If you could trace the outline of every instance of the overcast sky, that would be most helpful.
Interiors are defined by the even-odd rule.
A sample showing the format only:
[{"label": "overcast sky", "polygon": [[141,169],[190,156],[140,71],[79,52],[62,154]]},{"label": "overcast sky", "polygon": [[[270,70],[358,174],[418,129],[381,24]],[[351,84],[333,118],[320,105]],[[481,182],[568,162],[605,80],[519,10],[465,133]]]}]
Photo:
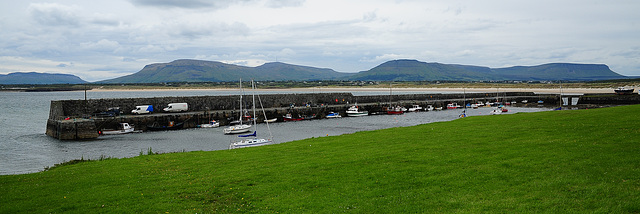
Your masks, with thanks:
[{"label": "overcast sky", "polygon": [[533,1],[483,0],[451,0],[441,1],[419,0],[180,0],[120,0],[98,1],[76,0],[35,1],[27,0],[0,0],[0,75],[15,72],[41,72],[75,74],[88,82],[109,79],[137,72],[147,64],[168,62],[178,59],[202,59],[251,66],[277,61],[292,64],[334,69],[340,72],[357,72],[370,69],[388,60],[401,59],[416,59],[421,61],[484,66],[496,68],[518,65],[536,65],[555,62],[606,64],[614,71],[623,75],[640,75],[640,0],[537,0]]}]

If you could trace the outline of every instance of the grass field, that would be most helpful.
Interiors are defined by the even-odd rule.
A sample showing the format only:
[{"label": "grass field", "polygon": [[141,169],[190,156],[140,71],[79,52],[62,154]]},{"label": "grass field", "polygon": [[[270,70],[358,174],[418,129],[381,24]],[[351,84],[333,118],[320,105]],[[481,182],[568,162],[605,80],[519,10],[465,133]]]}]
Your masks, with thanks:
[{"label": "grass field", "polygon": [[470,117],[444,122],[304,140],[268,146],[223,151],[175,153],[86,162],[58,167],[40,173],[0,176],[0,213],[203,213],[226,212],[291,213],[449,213],[453,212],[474,213],[640,213],[640,105],[609,108]]}]

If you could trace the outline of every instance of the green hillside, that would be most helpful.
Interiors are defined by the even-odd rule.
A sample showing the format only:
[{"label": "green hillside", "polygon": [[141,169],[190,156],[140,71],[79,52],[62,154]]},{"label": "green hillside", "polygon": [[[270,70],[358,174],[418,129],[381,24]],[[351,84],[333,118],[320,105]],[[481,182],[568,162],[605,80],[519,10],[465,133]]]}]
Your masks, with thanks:
[{"label": "green hillside", "polygon": [[507,79],[516,80],[570,80],[587,81],[609,79],[623,79],[627,77],[618,74],[610,70],[608,66],[604,65],[590,64],[581,64],[559,63],[550,63],[552,64],[547,64],[535,66],[518,66],[506,68],[491,69],[498,75],[500,75]]},{"label": "green hillside", "polygon": [[99,82],[100,83],[149,83],[172,82],[224,82],[237,81],[241,78],[247,79],[251,78],[262,81],[267,80],[278,80],[282,81],[291,80],[297,81],[312,80],[328,80],[340,78],[346,76],[346,74],[337,72],[330,69],[312,68],[314,67],[292,65],[283,63],[267,63],[261,66],[255,67],[251,67],[241,66],[212,61],[192,60],[178,60],[168,63],[162,63],[147,65],[139,72],[126,76]]},{"label": "green hillside", "polygon": [[461,118],[453,121],[327,137],[316,138],[260,147],[222,151],[177,153],[76,163],[33,174],[0,176],[0,213],[248,213],[339,213],[344,212],[371,213],[640,213],[640,119],[640,105],[599,109],[555,111]]},{"label": "green hillside", "polygon": [[443,80],[466,81],[480,81],[521,80],[525,81],[532,80],[536,81],[545,80],[562,80],[587,81],[609,79],[623,79],[627,77],[618,74],[610,70],[606,65],[586,64],[556,63],[533,66],[519,66],[504,68],[492,68],[476,66],[446,64],[421,62],[416,60],[393,60],[382,64],[367,71],[363,71],[348,78],[356,80],[395,81],[432,81]]},{"label": "green hillside", "polygon": [[4,75],[0,74],[0,84],[54,84],[81,84],[87,82],[74,75],[66,74],[36,73],[38,72],[17,72]]},{"label": "green hillside", "polygon": [[174,82],[225,82],[236,81],[241,78],[252,78],[259,81],[271,80],[276,81],[340,80],[379,81],[488,81],[515,80],[532,80],[536,81],[545,80],[573,80],[588,81],[608,79],[622,79],[627,78],[612,71],[605,65],[583,64],[557,63],[534,66],[519,66],[495,69],[477,66],[420,62],[416,60],[394,60],[386,62],[369,70],[356,73],[342,73],[326,68],[319,68],[294,65],[276,62],[254,67],[241,66],[212,61],[192,60],[178,60],[168,63],[158,63],[145,66],[140,72],[114,79],[97,82],[101,83],[151,83]]},{"label": "green hillside", "polygon": [[394,61],[389,61],[367,71],[364,71],[350,77],[348,79],[370,81],[368,80],[379,81],[419,81],[442,80],[470,81],[479,80],[503,80],[496,75],[488,68],[473,66],[451,65],[436,63],[428,63],[415,60],[392,60]]}]

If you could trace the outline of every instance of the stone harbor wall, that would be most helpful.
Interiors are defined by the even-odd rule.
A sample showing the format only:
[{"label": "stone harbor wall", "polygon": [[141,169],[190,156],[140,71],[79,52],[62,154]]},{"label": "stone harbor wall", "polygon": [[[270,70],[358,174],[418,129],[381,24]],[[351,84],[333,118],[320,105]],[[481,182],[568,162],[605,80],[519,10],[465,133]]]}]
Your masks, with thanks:
[{"label": "stone harbor wall", "polygon": [[[49,136],[63,140],[72,140],[97,138],[100,130],[117,128],[119,123],[128,123],[134,126],[136,130],[146,130],[151,126],[165,126],[171,123],[183,123],[185,128],[191,128],[207,123],[211,120],[219,121],[223,125],[227,125],[230,121],[238,119],[240,114],[239,108],[240,104],[239,95],[223,96],[162,97],[77,100],[63,100],[51,101],[50,112],[46,133]],[[377,112],[384,112],[390,101],[394,105],[401,105],[408,108],[412,105],[443,107],[449,103],[456,102],[461,106],[465,102],[492,102],[498,99],[505,102],[528,100],[533,106],[539,100],[543,100],[546,105],[557,105],[559,99],[557,95],[539,95],[527,92],[506,92],[497,97],[495,93],[443,94],[417,94],[354,96],[350,93],[284,94],[272,94],[256,96],[256,105],[259,109],[261,101],[268,119],[277,118],[281,122],[283,116],[289,113],[295,116],[302,116],[308,118],[322,118],[330,112],[343,113],[349,106],[357,103],[362,108],[372,113]],[[165,113],[161,110],[170,103],[186,103],[190,106],[188,112],[170,113]],[[153,105],[155,110],[152,114],[138,115],[133,115],[129,112],[139,105]],[[112,107],[119,107],[123,114],[116,116],[97,116],[96,113],[103,112]],[[250,108],[252,98],[250,94],[243,96],[244,108]],[[258,122],[262,122],[263,118],[261,113]]]},{"label": "stone harbor wall", "polygon": [[59,120],[53,120],[49,119],[47,122],[47,126],[46,135],[56,138],[60,140],[76,140],[98,138],[98,133],[96,127],[95,121],[90,119],[81,119]]},{"label": "stone harbor wall", "polygon": [[[143,105],[153,105],[155,112],[160,112],[170,103],[187,103],[190,111],[238,110],[240,105],[239,95],[231,95],[227,96],[206,96],[172,97],[134,98],[100,99],[80,100],[60,100],[51,102],[50,116],[49,119],[59,120],[68,117],[88,117],[112,107],[119,107],[124,114],[129,114],[136,106]],[[488,100],[496,98],[496,94],[486,93],[452,94],[415,94],[391,95],[354,96],[350,93],[316,93],[314,94],[278,94],[258,95],[264,108],[273,108],[290,107],[292,104],[296,106],[303,106],[308,103],[313,106],[328,105],[335,105],[359,103],[382,103],[406,101],[433,101],[440,100],[461,99],[465,97],[468,99],[484,99]],[[508,92],[506,93],[500,93],[501,97],[528,97],[535,98],[537,95],[527,92]],[[244,108],[250,108],[252,95],[245,95],[243,98]],[[258,102],[257,96],[255,101]]]}]

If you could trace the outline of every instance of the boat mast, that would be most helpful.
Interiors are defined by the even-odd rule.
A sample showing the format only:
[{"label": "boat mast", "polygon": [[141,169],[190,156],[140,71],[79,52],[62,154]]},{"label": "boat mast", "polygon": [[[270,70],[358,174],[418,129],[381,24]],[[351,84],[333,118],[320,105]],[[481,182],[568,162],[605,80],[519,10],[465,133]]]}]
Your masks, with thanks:
[{"label": "boat mast", "polygon": [[[392,103],[391,101],[392,93],[392,82],[390,82],[390,89],[389,104],[389,108],[393,108],[392,107]],[[389,109],[391,110],[393,109]]]},{"label": "boat mast", "polygon": [[253,79],[252,78],[251,83],[253,92],[252,99],[253,106],[252,107],[253,115],[253,119],[254,131],[257,132],[257,128],[256,121],[257,118],[255,110],[255,87]]},{"label": "boat mast", "polygon": [[244,92],[243,93],[242,86],[242,82],[241,77],[239,83],[241,91],[239,102],[240,100],[240,107],[239,120],[239,124],[242,125],[243,115],[242,107],[243,105],[242,100],[242,96]]},{"label": "boat mast", "polygon": [[273,140],[273,136],[271,131],[269,125],[268,119],[265,111],[261,100],[259,94],[258,97],[261,109],[262,109],[263,114],[265,118],[265,122],[267,126],[267,128],[269,132],[269,140]]},{"label": "boat mast", "polygon": [[464,108],[463,112],[466,112],[466,90],[463,86],[463,107],[464,105],[463,109]]},{"label": "boat mast", "polygon": [[560,111],[562,107],[562,100],[563,102],[562,97],[562,95],[563,93],[561,80],[559,80],[560,88],[560,96],[559,94],[560,99],[559,105]]}]

